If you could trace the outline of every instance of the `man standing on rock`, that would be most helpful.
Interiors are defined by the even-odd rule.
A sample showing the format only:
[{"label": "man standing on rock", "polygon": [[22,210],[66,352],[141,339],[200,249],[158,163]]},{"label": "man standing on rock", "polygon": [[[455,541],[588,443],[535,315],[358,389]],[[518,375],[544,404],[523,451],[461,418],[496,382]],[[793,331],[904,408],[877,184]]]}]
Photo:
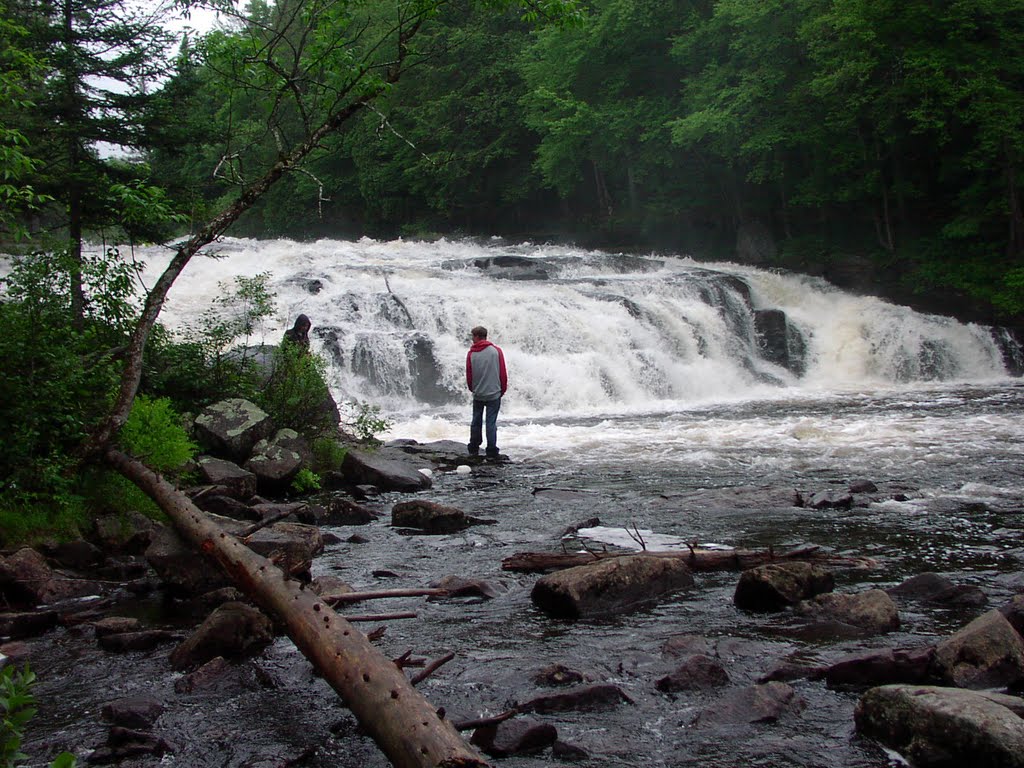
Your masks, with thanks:
[{"label": "man standing on rock", "polygon": [[507,388],[507,374],[502,349],[487,340],[488,330],[481,325],[471,330],[473,342],[467,354],[466,363],[467,386],[473,394],[473,412],[468,449],[470,455],[478,455],[483,439],[484,415],[486,411],[486,457],[496,459],[499,454],[497,443],[497,418],[502,398]]}]

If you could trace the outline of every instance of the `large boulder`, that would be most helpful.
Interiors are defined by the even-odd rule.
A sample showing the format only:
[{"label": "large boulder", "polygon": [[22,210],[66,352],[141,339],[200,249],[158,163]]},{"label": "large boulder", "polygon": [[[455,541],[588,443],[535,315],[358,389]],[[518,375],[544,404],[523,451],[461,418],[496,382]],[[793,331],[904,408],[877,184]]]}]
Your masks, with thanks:
[{"label": "large boulder", "polygon": [[457,532],[473,525],[485,522],[467,515],[459,509],[424,500],[413,500],[395,504],[392,510],[392,525],[401,528],[414,528],[429,534],[447,534]]},{"label": "large boulder", "polygon": [[196,463],[200,474],[204,481],[215,488],[210,495],[225,496],[242,501],[249,499],[257,492],[257,479],[255,474],[240,467],[232,461],[211,456],[199,456]]},{"label": "large boulder", "polygon": [[253,448],[252,454],[244,467],[255,475],[259,491],[264,494],[275,495],[286,492],[301,468],[309,462],[311,452],[306,441],[293,430],[285,429],[278,431],[273,438],[259,441]]},{"label": "large boulder", "polygon": [[250,456],[255,445],[273,432],[273,424],[268,414],[251,402],[241,398],[231,398],[208,406],[197,417],[194,424],[195,434],[200,443],[212,454],[240,463],[245,462]]},{"label": "large boulder", "polygon": [[1024,720],[1000,702],[998,697],[965,690],[929,686],[887,685],[870,689],[862,696],[855,710],[855,722],[858,731],[897,751],[918,768],[952,768],[956,766],[998,766],[1002,768],[1024,768]]},{"label": "large boulder", "polygon": [[780,563],[771,563],[744,571],[741,575],[734,594],[734,604],[741,609],[759,612],[778,611],[825,592],[831,592],[834,588],[834,578],[830,572],[816,565],[801,561]]},{"label": "large boulder", "polygon": [[578,618],[620,612],[673,591],[693,585],[694,581],[689,568],[682,559],[643,555],[630,555],[600,559],[592,563],[563,570],[540,578],[531,592],[531,599],[537,607],[550,615],[563,618]]},{"label": "large boulder", "polygon": [[836,687],[870,687],[895,683],[914,684],[925,684],[934,682],[933,663],[935,651],[931,646],[908,649],[884,649],[865,651],[848,655],[833,663],[821,673],[828,685]]},{"label": "large boulder", "polygon": [[[161,527],[146,552],[146,557],[169,591],[177,594],[191,596],[204,594],[230,585],[230,580],[214,562],[183,541],[172,528]],[[250,549],[272,560],[289,576],[307,580],[313,558],[323,551],[323,539],[317,527],[294,523],[279,522],[257,531],[246,539]],[[237,535],[246,528],[246,524],[235,520],[210,515],[226,532]]]},{"label": "large boulder", "polygon": [[943,681],[956,687],[977,689],[1001,686],[1015,686],[1024,681],[1024,641],[1002,613],[997,610],[991,610],[971,622],[953,635],[936,646],[935,665]]},{"label": "large boulder", "polygon": [[242,602],[229,602],[219,607],[182,643],[170,654],[171,667],[179,671],[199,666],[217,657],[238,658],[259,654],[273,641],[274,635],[272,621],[257,609]]},{"label": "large boulder", "polygon": [[52,568],[41,554],[32,548],[24,547],[5,557],[0,556],[0,594],[9,605],[17,605],[28,606],[51,603],[66,599],[99,593],[99,586],[95,582],[73,578]]},{"label": "large boulder", "polygon": [[425,466],[423,462],[417,461],[398,451],[383,450],[371,452],[351,448],[346,454],[340,470],[346,481],[351,485],[371,485],[385,491],[415,492],[432,487],[432,480],[419,470]]}]

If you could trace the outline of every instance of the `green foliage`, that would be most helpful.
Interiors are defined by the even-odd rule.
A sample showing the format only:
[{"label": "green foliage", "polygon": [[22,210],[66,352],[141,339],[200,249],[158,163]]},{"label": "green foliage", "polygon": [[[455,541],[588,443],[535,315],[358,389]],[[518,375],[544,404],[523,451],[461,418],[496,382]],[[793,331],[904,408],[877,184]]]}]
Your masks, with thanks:
[{"label": "green foliage", "polygon": [[290,427],[310,438],[329,434],[338,429],[325,377],[326,363],[322,358],[297,345],[284,343],[274,351],[269,374],[264,386],[255,394],[254,402],[270,415],[275,424]]},{"label": "green foliage", "polygon": [[175,412],[168,397],[153,399],[140,394],[135,400],[129,416],[119,435],[119,440],[126,451],[140,459],[149,467],[163,473],[179,470],[184,464],[193,458],[198,448],[190,439],[179,414]]},{"label": "green foliage", "polygon": [[376,435],[390,428],[393,422],[389,419],[381,415],[381,410],[380,406],[358,401],[351,401],[344,404],[343,409],[343,424],[352,430],[359,439],[370,442],[376,441]]},{"label": "green foliage", "polygon": [[320,477],[307,467],[303,467],[296,475],[291,484],[291,491],[296,494],[302,495],[317,491],[321,489]]},{"label": "green foliage", "polygon": [[2,282],[7,294],[0,305],[0,391],[0,422],[9,425],[0,447],[0,494],[29,501],[38,494],[71,494],[66,471],[72,464],[71,455],[92,424],[102,415],[117,385],[119,367],[114,354],[124,342],[131,315],[131,280],[127,265],[117,261],[116,254],[90,256],[83,265],[83,278],[88,290],[84,327],[76,328],[71,323],[67,256],[60,254],[36,254],[13,261],[12,271]]},{"label": "green foliage", "polygon": [[[21,745],[27,725],[36,713],[35,701],[31,689],[37,678],[27,664],[19,671],[13,665],[0,670],[0,768],[13,768],[28,759],[28,755],[21,752]],[[50,768],[74,768],[76,761],[73,755],[65,751],[52,762]]]},{"label": "green foliage", "polygon": [[343,462],[348,449],[332,437],[318,437],[313,439],[312,444],[314,467],[317,471],[321,472],[338,469]]},{"label": "green foliage", "polygon": [[[250,339],[275,312],[275,294],[269,290],[270,272],[265,272],[252,277],[236,276],[233,287],[220,283],[221,291],[211,308],[204,312],[199,321],[186,328],[183,339],[175,339],[162,327],[155,328],[145,357],[143,387],[146,392],[171,399],[178,409],[200,408],[216,400],[226,397],[256,398],[261,385],[261,368],[249,346]],[[241,348],[234,348],[241,341]]]}]

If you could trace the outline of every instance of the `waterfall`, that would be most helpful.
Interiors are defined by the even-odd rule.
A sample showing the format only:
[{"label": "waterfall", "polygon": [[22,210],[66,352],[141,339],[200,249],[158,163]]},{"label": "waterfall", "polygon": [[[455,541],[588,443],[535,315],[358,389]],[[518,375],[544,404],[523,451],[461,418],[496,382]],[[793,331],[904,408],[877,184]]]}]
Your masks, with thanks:
[{"label": "waterfall", "polygon": [[[1006,377],[1005,339],[997,339],[993,329],[923,314],[873,298],[844,293],[820,280],[729,264],[702,264],[680,256],[631,256],[559,246],[478,241],[397,242],[323,240],[309,243],[228,239],[216,247],[223,259],[195,258],[172,290],[163,317],[171,329],[199,315],[232,277],[270,271],[281,315],[264,330],[267,343],[275,343],[300,311],[312,318],[314,344],[329,362],[331,383],[340,398],[370,401],[391,409],[461,406],[465,403],[464,362],[472,326],[485,325],[505,353],[510,373],[510,393],[524,409],[536,412],[587,414],[770,395],[780,389],[822,390],[932,381],[987,381]],[[161,251],[148,250],[150,280],[167,260]]]}]

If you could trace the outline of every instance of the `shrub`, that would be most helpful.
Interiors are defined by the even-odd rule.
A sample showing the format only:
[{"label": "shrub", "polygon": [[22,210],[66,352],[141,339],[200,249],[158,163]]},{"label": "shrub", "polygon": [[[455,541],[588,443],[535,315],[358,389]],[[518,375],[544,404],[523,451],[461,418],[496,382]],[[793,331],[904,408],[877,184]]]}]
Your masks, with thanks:
[{"label": "shrub", "polygon": [[302,495],[320,490],[321,486],[320,481],[320,477],[309,468],[303,467],[296,475],[291,484],[291,490],[298,495]]},{"label": "shrub", "polygon": [[319,437],[312,440],[313,464],[315,469],[320,472],[338,469],[343,462],[348,449],[335,439],[328,437]]},{"label": "shrub", "polygon": [[173,408],[171,401],[167,398],[152,399],[140,394],[135,400],[128,418],[119,435],[119,440],[125,450],[141,460],[153,469],[162,472],[170,472],[179,469],[193,458],[198,449],[190,439],[182,423],[182,418]]},{"label": "shrub", "polygon": [[255,402],[272,417],[275,424],[292,428],[310,438],[314,438],[335,432],[337,428],[335,415],[325,377],[326,363],[322,358],[295,344],[283,344],[274,351],[269,376],[264,387],[256,395]]}]

